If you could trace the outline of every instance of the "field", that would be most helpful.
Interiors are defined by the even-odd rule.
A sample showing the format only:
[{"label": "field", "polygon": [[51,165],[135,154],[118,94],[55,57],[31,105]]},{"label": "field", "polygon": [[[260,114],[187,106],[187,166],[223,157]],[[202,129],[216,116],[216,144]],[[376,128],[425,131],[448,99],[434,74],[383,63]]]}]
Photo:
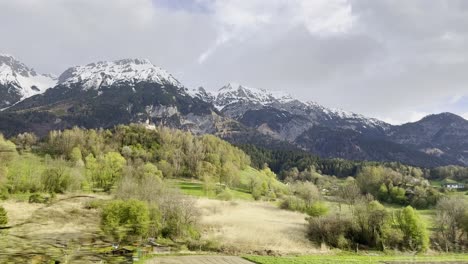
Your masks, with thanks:
[{"label": "field", "polygon": [[448,255],[426,256],[389,256],[385,255],[381,256],[373,255],[368,256],[360,255],[344,255],[342,256],[315,255],[311,256],[287,257],[256,256],[247,256],[246,259],[258,264],[336,264],[359,263],[373,264],[386,263],[396,263],[394,264],[403,263],[449,263],[453,264],[460,263],[468,263],[468,255]]},{"label": "field", "polygon": [[218,241],[224,251],[238,254],[240,253],[257,254],[261,253],[294,254],[299,254],[316,253],[326,251],[326,249],[321,249],[312,244],[306,237],[306,214],[282,210],[273,204],[266,202],[258,202],[238,201],[228,202],[201,198],[197,200],[197,205],[202,211],[201,223],[203,228],[203,239]]},{"label": "field", "polygon": [[251,264],[253,263],[242,258],[233,256],[205,256],[190,256],[168,257],[161,257],[150,260],[145,263],[149,264],[216,264]]},{"label": "field", "polygon": [[[216,198],[216,194],[213,192],[206,193],[203,189],[203,184],[199,182],[195,181],[176,181],[172,183],[174,184],[173,185],[181,190],[184,194],[199,197],[201,197]],[[252,195],[246,191],[241,189],[232,189],[231,192],[233,196],[233,199],[248,200],[253,200]]]}]

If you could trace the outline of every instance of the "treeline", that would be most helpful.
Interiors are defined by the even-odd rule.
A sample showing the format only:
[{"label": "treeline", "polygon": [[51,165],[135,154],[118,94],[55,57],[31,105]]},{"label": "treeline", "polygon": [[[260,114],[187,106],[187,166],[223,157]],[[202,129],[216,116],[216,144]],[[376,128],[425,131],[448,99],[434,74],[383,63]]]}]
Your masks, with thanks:
[{"label": "treeline", "polygon": [[[104,191],[110,191],[121,178],[126,166],[132,165],[136,170],[145,173],[151,173],[165,178],[182,177],[202,179],[207,179],[230,186],[235,186],[240,183],[239,172],[250,165],[250,159],[243,151],[214,136],[208,135],[198,137],[186,132],[161,127],[153,130],[137,125],[119,126],[112,130],[100,130],[75,128],[63,131],[51,131],[46,138],[39,140],[34,134],[24,133],[17,136],[8,141],[2,138],[1,146],[2,160],[1,170],[6,182],[5,187],[11,192],[26,192],[45,191],[64,192],[65,185],[76,184],[87,190],[100,189]],[[60,178],[58,186],[52,187],[40,182],[46,172],[53,177]]]},{"label": "treeline", "polygon": [[345,201],[348,206],[347,211],[334,212],[330,214],[310,217],[308,233],[311,240],[318,243],[324,243],[337,248],[352,250],[360,249],[399,250],[406,250],[423,252],[431,248],[438,251],[466,252],[468,245],[468,201],[462,196],[448,196],[440,199],[435,208],[435,218],[430,222],[433,226],[430,233],[427,223],[412,206],[407,206],[401,209],[387,209],[380,202],[373,200],[373,196],[365,196],[359,195]]},{"label": "treeline", "polygon": [[273,171],[279,175],[281,179],[285,179],[291,170],[296,170],[300,172],[310,169],[312,167],[320,174],[336,176],[336,177],[343,178],[350,176],[355,178],[364,167],[373,166],[380,166],[387,167],[402,174],[409,175],[416,177],[420,176],[427,179],[442,180],[447,178],[459,181],[468,181],[468,167],[464,167],[452,165],[434,168],[423,168],[402,164],[398,162],[355,161],[340,159],[324,159],[313,155],[307,152],[298,150],[272,150],[264,148],[260,148],[253,145],[239,145],[240,148],[246,152],[251,158],[252,166],[260,168],[267,164]]},{"label": "treeline", "polygon": [[[390,168],[380,167],[366,167],[356,179],[349,177],[339,185],[336,178],[314,174],[313,181],[296,181],[289,184],[289,194],[281,199],[280,208],[303,212],[309,215],[308,235],[309,239],[318,244],[324,243],[333,247],[349,250],[367,249],[388,250],[413,251],[423,252],[431,248],[438,251],[446,251],[465,252],[468,245],[468,200],[462,195],[442,195],[438,193],[434,196],[415,197],[414,200],[404,202],[419,205],[423,202],[424,206],[429,202],[434,204],[434,217],[429,221],[423,218],[412,205],[407,205],[397,208],[386,208],[379,200],[383,200],[387,203],[391,199],[395,199],[399,204],[408,197],[404,195],[405,189],[397,187],[382,197],[382,185],[391,184],[395,181],[405,179],[379,178]],[[333,186],[337,187],[324,197],[324,193],[320,191]],[[338,208],[329,207],[331,201],[338,204]],[[396,171],[391,171],[396,176]]]}]

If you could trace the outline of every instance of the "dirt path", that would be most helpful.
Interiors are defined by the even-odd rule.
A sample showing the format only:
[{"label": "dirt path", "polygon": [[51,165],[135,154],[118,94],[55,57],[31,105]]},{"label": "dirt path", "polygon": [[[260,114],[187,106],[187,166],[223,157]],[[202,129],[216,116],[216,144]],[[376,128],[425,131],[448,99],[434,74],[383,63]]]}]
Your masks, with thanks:
[{"label": "dirt path", "polygon": [[176,257],[162,257],[153,259],[146,262],[146,264],[252,264],[252,262],[246,260],[239,257],[229,256],[180,256]]}]

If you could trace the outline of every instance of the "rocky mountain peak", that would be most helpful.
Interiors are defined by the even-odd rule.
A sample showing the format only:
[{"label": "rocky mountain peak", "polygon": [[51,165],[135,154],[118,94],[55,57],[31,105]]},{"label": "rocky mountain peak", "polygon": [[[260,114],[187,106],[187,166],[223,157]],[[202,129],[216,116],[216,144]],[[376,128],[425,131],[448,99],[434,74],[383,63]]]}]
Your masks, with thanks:
[{"label": "rocky mountain peak", "polygon": [[468,121],[466,120],[462,117],[452,113],[448,112],[445,112],[437,114],[432,114],[424,117],[418,122],[423,122],[427,123],[431,122],[432,123],[445,123],[443,124],[452,123],[468,123]]},{"label": "rocky mountain peak", "polygon": [[254,104],[263,105],[263,106],[275,103],[282,102],[282,103],[292,101],[293,99],[289,94],[282,92],[270,91],[263,89],[259,89],[245,86],[234,82],[231,82],[219,89],[216,94],[216,105],[222,107],[236,103],[250,103]]},{"label": "rocky mountain peak", "polygon": [[55,86],[57,80],[51,75],[38,74],[35,70],[29,67],[12,56],[5,54],[0,54],[0,90],[3,98],[0,98],[0,108],[7,107],[31,96],[42,93],[49,88]]},{"label": "rocky mountain peak", "polygon": [[172,85],[182,89],[183,85],[165,70],[152,64],[148,59],[122,59],[122,60],[110,61],[102,61],[88,64],[84,66],[78,66],[70,68],[60,75],[59,80],[59,84],[66,85],[81,84],[84,89],[97,89],[103,86],[110,86],[117,83],[134,84],[140,82],[154,82],[163,85]]}]

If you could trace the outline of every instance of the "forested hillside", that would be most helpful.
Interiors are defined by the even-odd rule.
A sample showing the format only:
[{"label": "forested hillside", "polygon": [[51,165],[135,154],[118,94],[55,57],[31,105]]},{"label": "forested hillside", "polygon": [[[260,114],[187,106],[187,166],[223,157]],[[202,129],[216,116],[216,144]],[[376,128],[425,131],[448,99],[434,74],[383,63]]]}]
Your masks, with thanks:
[{"label": "forested hillside", "polygon": [[[206,236],[212,232],[200,225],[200,217],[206,219],[201,213],[194,200],[186,195],[192,195],[227,201],[235,200],[260,201],[255,206],[271,206],[303,214],[299,219],[307,218],[307,228],[300,236],[308,235],[309,243],[324,243],[329,246],[349,250],[358,248],[384,250],[389,249],[424,252],[430,248],[457,251],[468,243],[466,238],[468,210],[465,198],[448,189],[432,184],[438,180],[466,181],[466,168],[453,166],[427,169],[392,163],[350,161],[339,159],[321,159],[302,151],[284,150],[269,150],[247,145],[234,146],[212,135],[197,136],[180,130],[140,125],[120,126],[109,129],[73,129],[49,132],[47,136],[40,138],[31,133],[22,133],[8,139],[0,136],[0,199],[8,201],[26,199],[31,205],[38,204],[54,205],[68,199],[92,198],[81,210],[95,210],[96,214],[91,223],[100,228],[91,232],[92,240],[104,247],[101,251],[86,247],[77,254],[82,257],[90,252],[102,259],[107,259],[105,252],[115,252],[123,247],[136,247],[131,253],[155,240],[178,248],[182,246],[192,249],[214,251],[247,250],[226,237],[218,240]],[[17,213],[10,204],[7,211],[0,206],[0,228],[12,230],[21,237],[22,224],[17,222]],[[75,209],[61,216],[68,219],[74,215],[85,215],[89,212]],[[422,218],[419,210],[430,210],[430,219]],[[33,250],[35,244],[24,246],[23,251]],[[117,249],[104,248],[112,243],[119,245]],[[20,248],[4,245],[13,253]],[[8,225],[11,211],[14,225]],[[253,205],[247,203],[244,210],[250,210]],[[55,252],[46,258],[58,258]]]}]

